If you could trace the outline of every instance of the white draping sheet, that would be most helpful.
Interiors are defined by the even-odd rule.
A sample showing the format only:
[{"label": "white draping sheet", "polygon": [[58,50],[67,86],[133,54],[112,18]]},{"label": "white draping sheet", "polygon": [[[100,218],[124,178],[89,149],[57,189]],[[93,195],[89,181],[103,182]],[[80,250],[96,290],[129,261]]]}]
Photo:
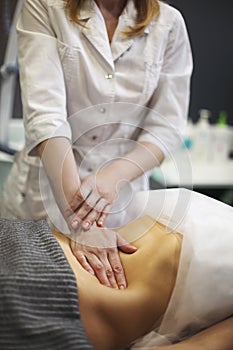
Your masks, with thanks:
[{"label": "white draping sheet", "polygon": [[176,283],[168,306],[160,325],[148,334],[140,339],[133,345],[131,349],[149,349],[167,345],[180,340],[186,336],[197,332],[233,314],[233,208],[213,199],[186,189],[170,189],[166,190],[158,190],[139,193],[132,206],[128,208],[128,220],[145,215],[149,215],[168,226],[168,234],[173,228],[183,234],[183,240],[181,254]]}]

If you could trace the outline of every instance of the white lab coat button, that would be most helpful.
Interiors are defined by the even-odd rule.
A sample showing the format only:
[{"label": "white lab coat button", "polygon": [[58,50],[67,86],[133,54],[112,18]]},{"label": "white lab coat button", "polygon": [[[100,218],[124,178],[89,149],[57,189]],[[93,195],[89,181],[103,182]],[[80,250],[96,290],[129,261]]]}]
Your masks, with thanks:
[{"label": "white lab coat button", "polygon": [[107,112],[106,111],[106,110],[103,106],[101,109],[100,107],[100,112],[103,113]]},{"label": "white lab coat button", "polygon": [[113,78],[113,74],[109,73],[107,73],[106,75],[105,73],[105,78],[108,79],[112,79]]}]

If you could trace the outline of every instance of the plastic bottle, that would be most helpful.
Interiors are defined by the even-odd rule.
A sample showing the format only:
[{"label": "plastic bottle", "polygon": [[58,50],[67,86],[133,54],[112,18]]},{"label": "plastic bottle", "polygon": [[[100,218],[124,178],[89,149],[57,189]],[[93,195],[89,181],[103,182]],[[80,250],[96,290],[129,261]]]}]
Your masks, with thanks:
[{"label": "plastic bottle", "polygon": [[185,136],[183,141],[183,145],[187,150],[191,151],[193,146],[193,136],[194,128],[193,123],[190,117],[187,122]]},{"label": "plastic bottle", "polygon": [[227,112],[225,111],[221,111],[219,114],[219,119],[218,117],[217,125],[220,126],[227,127]]},{"label": "plastic bottle", "polygon": [[211,142],[211,129],[209,121],[211,114],[210,110],[205,109],[201,109],[199,113],[200,113],[200,116],[198,121],[195,126],[194,138],[193,153],[192,155],[195,161],[200,162],[207,162],[212,161]]},{"label": "plastic bottle", "polygon": [[229,153],[230,149],[230,132],[228,128],[227,121],[227,113],[226,111],[222,111],[219,113],[219,117],[217,122],[215,126],[214,127],[214,140],[213,145],[214,161],[217,162],[223,162],[227,160],[228,158]]}]

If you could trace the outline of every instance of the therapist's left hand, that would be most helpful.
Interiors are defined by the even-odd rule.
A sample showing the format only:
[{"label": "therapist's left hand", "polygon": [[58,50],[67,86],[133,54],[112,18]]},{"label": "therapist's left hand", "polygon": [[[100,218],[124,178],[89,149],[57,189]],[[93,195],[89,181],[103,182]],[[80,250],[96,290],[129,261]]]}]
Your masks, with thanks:
[{"label": "therapist's left hand", "polygon": [[82,231],[73,235],[70,243],[73,254],[86,271],[97,277],[101,284],[113,288],[124,289],[127,287],[127,283],[123,267],[119,255],[118,248],[125,253],[133,253],[138,249],[131,245],[116,232],[105,228],[100,228],[93,225],[89,231]]}]

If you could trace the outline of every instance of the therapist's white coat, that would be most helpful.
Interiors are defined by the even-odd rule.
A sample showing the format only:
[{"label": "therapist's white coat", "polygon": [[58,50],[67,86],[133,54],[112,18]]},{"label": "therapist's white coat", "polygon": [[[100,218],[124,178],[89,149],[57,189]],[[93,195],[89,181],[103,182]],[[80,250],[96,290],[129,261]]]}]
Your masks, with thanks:
[{"label": "therapist's white coat", "polygon": [[[2,217],[39,218],[45,215],[40,199],[38,180],[39,158],[30,156],[36,153],[35,148],[40,142],[55,136],[62,136],[71,140],[75,150],[75,155],[78,163],[84,159],[81,170],[81,177],[94,170],[106,161],[121,156],[133,147],[132,140],[147,141],[157,144],[166,155],[174,148],[184,130],[189,102],[189,87],[192,68],[192,59],[189,41],[183,18],[177,10],[161,2],[160,16],[151,22],[142,35],[135,38],[127,38],[121,33],[125,28],[134,24],[136,11],[132,0],[128,1],[127,5],[119,19],[118,26],[110,46],[103,17],[94,1],[87,0],[79,18],[86,24],[84,28],[70,21],[66,13],[64,0],[26,0],[18,23],[20,76],[26,137],[26,148],[18,155],[2,194],[0,211]],[[134,181],[134,190],[146,189],[145,177]]]}]

